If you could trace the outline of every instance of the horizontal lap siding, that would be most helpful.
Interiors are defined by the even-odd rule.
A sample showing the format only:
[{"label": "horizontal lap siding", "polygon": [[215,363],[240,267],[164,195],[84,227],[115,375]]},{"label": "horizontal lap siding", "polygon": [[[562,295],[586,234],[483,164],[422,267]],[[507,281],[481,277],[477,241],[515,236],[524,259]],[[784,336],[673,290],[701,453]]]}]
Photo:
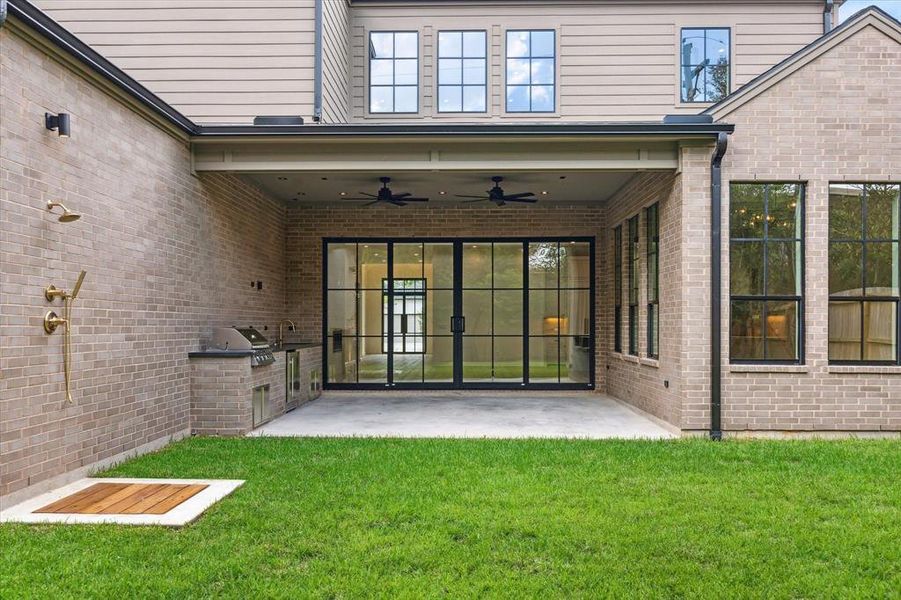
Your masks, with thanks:
[{"label": "horizontal lap siding", "polygon": [[248,123],[257,115],[302,115],[309,118],[313,110],[314,0],[261,0],[251,3],[234,0],[37,0],[36,4],[62,25],[186,115],[199,122]]},{"label": "horizontal lap siding", "polygon": [[[424,117],[445,120],[477,120],[507,118],[535,119],[535,115],[506,116],[503,112],[504,31],[513,28],[554,28],[558,31],[559,117],[577,120],[653,120],[674,112],[698,112],[703,105],[678,106],[678,34],[682,26],[721,26],[733,28],[733,88],[745,83],[822,34],[822,2],[801,1],[795,2],[691,3],[637,2],[516,4],[512,6],[491,5],[367,6],[355,7],[351,41],[353,118],[366,120],[367,72],[366,36],[368,30],[420,30],[422,59],[420,115],[386,119],[420,120]],[[434,49],[440,29],[487,29],[492,54],[489,58],[489,114],[450,115],[437,113],[435,96],[437,83]],[[370,117],[385,120],[385,115]]]}]

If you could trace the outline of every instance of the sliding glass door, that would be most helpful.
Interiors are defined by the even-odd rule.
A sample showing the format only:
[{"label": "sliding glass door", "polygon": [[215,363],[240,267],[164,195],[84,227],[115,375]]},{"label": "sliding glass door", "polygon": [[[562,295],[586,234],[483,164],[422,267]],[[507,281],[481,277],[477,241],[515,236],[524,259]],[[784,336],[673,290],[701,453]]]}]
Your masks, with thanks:
[{"label": "sliding glass door", "polygon": [[328,388],[550,388],[589,389],[594,381],[594,334],[593,240],[587,239],[460,239],[388,240],[382,239],[326,240],[324,244],[324,366]]}]

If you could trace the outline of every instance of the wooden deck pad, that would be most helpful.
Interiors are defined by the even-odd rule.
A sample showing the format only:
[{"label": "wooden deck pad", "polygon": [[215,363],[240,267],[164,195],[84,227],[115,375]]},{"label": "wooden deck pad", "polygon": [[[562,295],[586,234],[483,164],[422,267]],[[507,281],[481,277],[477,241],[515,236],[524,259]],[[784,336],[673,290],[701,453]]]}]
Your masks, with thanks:
[{"label": "wooden deck pad", "polygon": [[81,514],[140,514],[163,515],[209,486],[201,484],[98,483],[34,511],[34,513]]}]

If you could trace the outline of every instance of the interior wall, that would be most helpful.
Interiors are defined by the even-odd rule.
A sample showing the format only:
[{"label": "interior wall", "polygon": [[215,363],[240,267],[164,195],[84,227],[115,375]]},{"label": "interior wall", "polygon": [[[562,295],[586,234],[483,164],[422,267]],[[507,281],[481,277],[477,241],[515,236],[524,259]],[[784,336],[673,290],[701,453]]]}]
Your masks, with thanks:
[{"label": "interior wall", "polygon": [[[0,32],[0,333],[0,496],[189,430],[189,351],[197,349],[214,326],[238,324],[273,329],[285,310],[285,207],[232,175],[192,176],[187,141],[173,137],[21,37],[9,21]],[[41,327],[46,310],[61,312],[61,301],[48,302],[42,293],[49,284],[70,290],[82,268],[88,272],[72,314],[72,405],[65,404],[61,329],[49,336]],[[71,138],[65,139],[44,127],[44,111],[71,114]],[[59,200],[83,216],[77,222],[61,223],[47,211],[47,200]]]}]

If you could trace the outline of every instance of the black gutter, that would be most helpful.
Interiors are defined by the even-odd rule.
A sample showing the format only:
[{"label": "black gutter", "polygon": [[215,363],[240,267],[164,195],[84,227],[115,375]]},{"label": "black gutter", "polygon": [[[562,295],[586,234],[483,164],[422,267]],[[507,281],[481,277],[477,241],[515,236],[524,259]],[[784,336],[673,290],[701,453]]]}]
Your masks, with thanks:
[{"label": "black gutter", "polygon": [[721,413],[721,377],[722,369],[721,334],[722,304],[721,300],[722,286],[722,264],[721,260],[722,244],[722,180],[721,165],[728,146],[728,134],[719,132],[711,162],[711,361],[711,386],[710,409],[711,414],[710,439],[715,440],[722,440]]},{"label": "black gutter", "polygon": [[665,136],[713,136],[734,131],[734,125],[721,123],[701,124],[667,124],[655,122],[609,123],[505,124],[444,124],[440,125],[390,124],[327,124],[314,127],[302,126],[203,125],[197,126],[196,135],[203,138],[218,137],[270,137],[274,136],[297,137],[359,137],[373,136],[424,137],[441,135],[479,137],[502,136],[618,136],[652,135]]},{"label": "black gutter", "polygon": [[125,93],[147,107],[157,115],[183,132],[192,135],[196,133],[196,124],[176,110],[57,23],[28,1],[22,0],[1,0],[8,8],[8,14],[16,18],[66,53],[76,58],[96,74],[109,81]]},{"label": "black gutter", "polygon": [[323,54],[322,50],[323,36],[323,0],[315,0],[314,35],[314,105],[312,119],[315,122],[320,122],[322,115],[322,88]]}]

